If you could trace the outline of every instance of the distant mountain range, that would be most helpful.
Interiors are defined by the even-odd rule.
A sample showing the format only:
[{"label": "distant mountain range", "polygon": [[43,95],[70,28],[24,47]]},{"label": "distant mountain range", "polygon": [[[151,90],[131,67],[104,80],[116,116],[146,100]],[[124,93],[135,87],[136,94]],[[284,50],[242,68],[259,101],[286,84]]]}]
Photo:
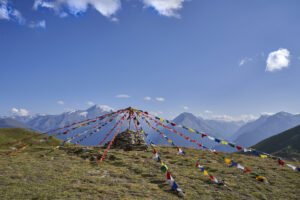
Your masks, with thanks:
[{"label": "distant mountain range", "polygon": [[[190,113],[184,112],[176,117],[173,122],[201,131],[206,132],[214,136],[222,138],[229,141],[233,141],[238,144],[248,147],[253,145],[269,137],[296,126],[300,124],[300,115],[294,115],[283,111],[273,115],[263,115],[255,121],[251,121],[247,123],[243,121],[227,121],[208,119],[197,117]],[[2,119],[2,125],[0,122],[0,127],[4,127],[10,125],[9,127],[24,127],[43,132],[67,125],[76,122],[108,113],[113,110],[104,106],[98,106],[94,105],[86,110],[78,110],[66,112],[56,115],[41,115],[41,114],[30,116],[14,116],[13,119]],[[235,149],[233,149],[222,145],[218,145],[210,140],[203,138],[199,135],[180,128],[175,129],[193,139],[199,140],[208,147],[221,151],[229,152]],[[191,147],[192,146],[197,147],[179,136],[165,129],[158,127],[179,146]],[[148,132],[150,140],[158,144],[169,144],[161,136],[152,129],[148,127],[147,123],[142,123],[143,128]],[[113,123],[106,125],[102,132],[112,129]],[[91,136],[91,140],[86,143],[86,145],[97,145]],[[128,128],[128,124],[124,124],[123,130],[124,129]]]},{"label": "distant mountain range", "polygon": [[276,135],[273,136],[264,140],[253,146],[253,148],[254,148],[263,152],[269,153],[274,155],[283,157],[291,159],[298,160],[299,162],[300,156],[300,126],[298,126],[293,128]]},{"label": "distant mountain range", "polygon": [[291,114],[286,112],[280,112],[273,115],[267,116],[269,115],[264,115],[262,116],[258,119],[252,122],[250,122],[241,127],[233,136],[232,139],[238,144],[248,147],[256,144],[259,142],[276,134],[278,134],[284,131],[294,127],[298,125],[300,125],[300,114],[296,115]]},{"label": "distant mountain range", "polygon": [[22,122],[16,120],[11,118],[0,118],[0,127],[3,128],[29,128],[27,125]]},{"label": "distant mountain range", "polygon": [[25,123],[27,126],[39,131],[43,132],[70,124],[74,122],[76,122],[84,120],[89,118],[93,118],[97,116],[106,114],[107,113],[112,111],[113,110],[103,106],[96,106],[96,105],[91,107],[86,110],[77,110],[61,113],[63,114],[53,115],[41,115],[41,114],[30,116],[15,116],[13,117],[14,119],[19,121]]}]

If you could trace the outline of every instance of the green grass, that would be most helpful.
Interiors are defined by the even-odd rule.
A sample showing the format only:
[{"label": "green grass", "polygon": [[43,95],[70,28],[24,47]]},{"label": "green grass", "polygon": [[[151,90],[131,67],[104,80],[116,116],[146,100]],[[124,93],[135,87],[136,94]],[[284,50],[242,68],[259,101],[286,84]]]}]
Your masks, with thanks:
[{"label": "green grass", "polygon": [[[117,149],[109,150],[107,159],[100,165],[96,162],[92,162],[88,159],[84,160],[81,156],[74,153],[74,148],[83,148],[78,146],[74,147],[70,145],[62,150],[57,150],[46,156],[42,156],[52,148],[52,143],[47,146],[43,144],[33,146],[9,156],[2,156],[9,148],[7,147],[0,149],[0,200],[23,199],[36,199],[40,200],[47,199],[126,199],[180,199],[170,190],[171,186],[166,181],[166,176],[159,169],[161,165],[152,159],[153,154],[151,148],[147,151],[125,151]],[[186,156],[177,156],[176,148],[157,146],[158,153],[169,169],[179,186],[184,189],[186,199],[248,199],[299,199],[300,189],[300,174],[284,166],[280,166],[272,160],[245,155],[220,153],[250,168],[254,171],[268,178],[269,184],[259,182],[249,174],[245,174],[235,168],[231,168],[226,165],[221,157],[204,150],[184,149]],[[225,180],[227,187],[217,185],[195,167],[196,162],[202,164],[216,178]],[[101,154],[105,150],[100,147],[88,147],[94,152]],[[300,166],[300,162],[292,164]]]}]

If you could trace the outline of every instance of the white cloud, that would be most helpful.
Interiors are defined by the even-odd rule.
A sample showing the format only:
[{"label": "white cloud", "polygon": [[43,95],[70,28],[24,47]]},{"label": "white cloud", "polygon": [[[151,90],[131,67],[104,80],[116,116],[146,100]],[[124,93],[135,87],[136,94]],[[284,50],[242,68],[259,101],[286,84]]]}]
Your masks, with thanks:
[{"label": "white cloud", "polygon": [[190,108],[187,106],[183,106],[184,111],[185,110],[188,110]]},{"label": "white cloud", "polygon": [[212,114],[213,112],[209,110],[205,110],[204,113],[208,114]]},{"label": "white cloud", "polygon": [[57,104],[62,105],[64,104],[64,101],[60,101],[62,100],[58,101],[57,100]]},{"label": "white cloud", "polygon": [[161,102],[165,101],[165,98],[161,97],[156,97],[155,100]]},{"label": "white cloud", "polygon": [[268,56],[266,63],[267,63],[266,70],[270,72],[280,70],[284,68],[287,68],[289,65],[290,59],[289,61],[290,53],[287,49],[282,49],[282,48],[278,50],[270,53]]},{"label": "white cloud", "polygon": [[28,116],[29,115],[29,111],[25,110],[27,109],[20,108],[22,109],[12,108],[11,111],[12,114],[18,116]]},{"label": "white cloud", "polygon": [[176,12],[179,10],[183,7],[182,3],[183,4],[185,0],[142,0],[146,7],[151,7],[155,9],[160,15],[163,15],[169,17],[175,17],[179,18],[181,16]]},{"label": "white cloud", "polygon": [[61,15],[61,13],[65,12],[65,8],[67,9],[70,14],[77,15],[86,12],[89,7],[90,6],[97,10],[101,14],[106,17],[110,17],[116,13],[121,7],[121,1],[119,0],[51,0],[53,1],[47,0],[35,0],[33,7],[36,10],[40,8],[47,8],[53,10],[58,14]]},{"label": "white cloud", "polygon": [[246,57],[244,58],[239,62],[239,66],[242,66],[248,62],[249,62],[253,60],[254,59]]},{"label": "white cloud", "polygon": [[41,28],[45,29],[46,27],[46,21],[44,20],[40,20],[42,21],[35,22],[31,22],[28,26],[31,28]]},{"label": "white cloud", "polygon": [[0,0],[0,19],[16,21],[20,24],[25,24],[25,18],[23,18],[22,14],[16,9],[11,6],[7,0]]},{"label": "white cloud", "polygon": [[91,101],[87,101],[87,105],[91,106],[95,105],[95,103]]},{"label": "white cloud", "polygon": [[151,97],[147,96],[143,98],[145,99],[143,100],[150,101],[151,99]]},{"label": "white cloud", "polygon": [[113,22],[119,22],[119,19],[115,17],[112,17],[111,20]]},{"label": "white cloud", "polygon": [[120,94],[115,96],[117,98],[130,98],[130,96],[126,94]]}]

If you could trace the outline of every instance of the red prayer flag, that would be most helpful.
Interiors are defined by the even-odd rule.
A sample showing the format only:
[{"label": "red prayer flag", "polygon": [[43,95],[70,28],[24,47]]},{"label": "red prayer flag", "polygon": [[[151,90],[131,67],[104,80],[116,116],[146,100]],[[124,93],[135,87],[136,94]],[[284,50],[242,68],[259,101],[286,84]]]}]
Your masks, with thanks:
[{"label": "red prayer flag", "polygon": [[177,125],[176,124],[172,122],[170,124],[173,126]]},{"label": "red prayer flag", "polygon": [[168,170],[167,173],[167,179],[170,180],[171,178],[171,176]]},{"label": "red prayer flag", "polygon": [[202,147],[202,145],[203,144],[197,143],[199,147]]},{"label": "red prayer flag", "polygon": [[147,115],[148,115],[148,112],[143,112]]},{"label": "red prayer flag", "polygon": [[211,174],[209,177],[213,180],[214,180],[214,178]]},{"label": "red prayer flag", "polygon": [[202,134],[202,138],[203,138],[208,135],[205,134]]},{"label": "red prayer flag", "polygon": [[284,162],[279,159],[278,160],[279,165],[284,165],[285,162]]},{"label": "red prayer flag", "polygon": [[185,136],[184,136],[186,140],[187,139],[188,141],[189,137]]},{"label": "red prayer flag", "polygon": [[157,152],[155,148],[153,152],[155,155]]},{"label": "red prayer flag", "polygon": [[239,150],[243,149],[241,148],[243,147],[237,146],[235,147]]},{"label": "red prayer flag", "polygon": [[244,172],[250,172],[251,170],[247,168],[246,167]]}]

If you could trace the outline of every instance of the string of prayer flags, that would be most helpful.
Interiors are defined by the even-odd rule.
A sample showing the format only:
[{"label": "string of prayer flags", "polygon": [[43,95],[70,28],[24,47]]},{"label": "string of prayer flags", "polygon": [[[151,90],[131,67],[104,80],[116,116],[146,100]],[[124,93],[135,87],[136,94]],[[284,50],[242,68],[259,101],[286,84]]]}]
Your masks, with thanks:
[{"label": "string of prayer flags", "polygon": [[[180,133],[173,129],[167,126],[162,124],[158,121],[157,121],[149,116],[145,115],[143,115],[147,118],[148,118],[158,124],[172,131],[177,134],[179,134],[179,135],[184,137],[186,139],[191,142],[195,142],[195,140],[192,140],[188,138],[188,139],[181,133]],[[234,167],[232,166],[237,166],[238,170],[239,169],[241,168],[238,168],[238,163],[236,163],[229,159],[225,159],[225,162],[231,166]],[[212,149],[206,147],[202,145],[201,145],[203,148],[208,149],[213,153],[216,155],[220,155],[214,150],[210,150]],[[244,172],[250,172],[251,170],[245,167],[246,168],[242,167],[244,168]],[[214,140],[215,140],[215,138],[211,138]],[[154,128],[157,130],[159,129]],[[206,136],[209,137],[211,136]],[[197,141],[196,143],[198,144]],[[240,164],[239,166],[241,166]],[[205,171],[204,173],[206,173]]]},{"label": "string of prayer flags", "polygon": [[220,181],[218,181],[218,179],[208,173],[207,170],[205,170],[203,166],[202,166],[197,163],[196,162],[196,167],[201,169],[200,173],[201,172],[206,176],[210,176],[208,177],[216,183],[219,184],[223,183]]},{"label": "string of prayer flags", "polygon": [[99,162],[100,163],[102,163],[108,150],[109,150],[114,141],[116,137],[119,133],[122,126],[125,120],[127,113],[126,111],[125,113],[121,119],[120,118],[121,122],[121,123],[118,129],[115,133],[113,139],[112,139],[107,147],[103,153],[103,154],[100,159]]},{"label": "string of prayer flags", "polygon": [[172,190],[176,190],[181,192],[182,191],[178,186],[175,180],[171,175],[171,174],[168,169],[167,165],[165,164],[164,163],[160,158],[156,149],[155,148],[155,144],[154,146],[153,142],[150,142],[151,147],[153,148],[153,152],[155,156],[154,155],[153,159],[158,159],[158,162],[162,163],[161,164],[160,170],[164,173],[166,173],[166,176],[167,182],[171,184],[172,185],[171,188]]},{"label": "string of prayer flags", "polygon": [[[224,145],[228,145],[232,147],[232,148],[236,148],[238,151],[242,150],[245,152],[253,152],[253,154],[263,158],[279,159],[277,158],[279,157],[273,156],[270,154],[259,152],[253,149],[248,149],[241,146],[236,145],[228,142],[220,138],[217,138],[201,132],[200,131],[189,128],[183,125],[174,123],[167,120],[162,120],[157,116],[155,116],[155,119],[159,120],[162,122],[164,121],[168,123],[172,126],[176,126],[182,128],[191,132],[196,132],[197,134],[201,134],[202,138],[206,137],[211,140]],[[142,114],[146,114],[146,116],[150,115],[144,112],[140,110],[138,111],[142,113]],[[280,165],[284,165],[285,163],[282,161],[283,162],[278,162]],[[161,125],[165,127],[165,126],[161,124]],[[198,145],[198,146],[202,147],[199,145]]]}]

